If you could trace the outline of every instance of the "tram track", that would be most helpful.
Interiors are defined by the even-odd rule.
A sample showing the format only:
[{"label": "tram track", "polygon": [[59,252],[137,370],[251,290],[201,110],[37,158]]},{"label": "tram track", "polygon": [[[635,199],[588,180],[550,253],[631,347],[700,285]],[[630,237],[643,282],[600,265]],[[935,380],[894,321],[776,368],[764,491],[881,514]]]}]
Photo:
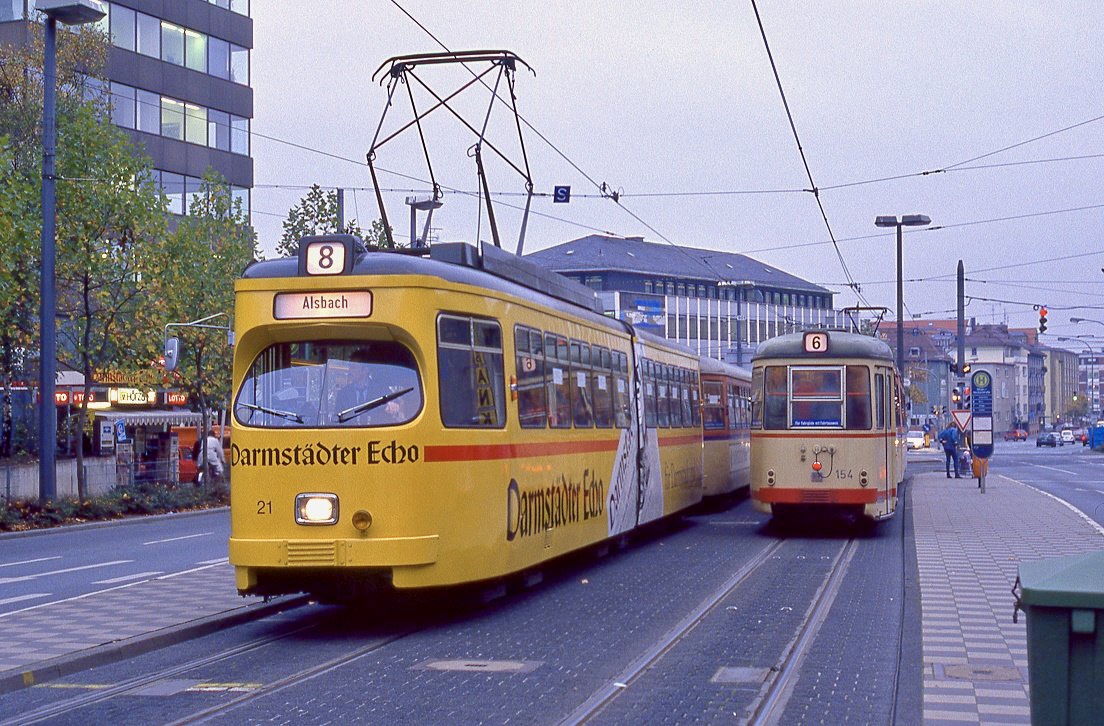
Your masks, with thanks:
[{"label": "tram track", "polygon": [[117,697],[135,692],[154,683],[181,675],[254,652],[282,640],[320,627],[324,622],[322,616],[315,616],[312,622],[305,624],[299,623],[275,634],[263,636],[203,657],[193,659],[177,665],[141,675],[111,686],[43,706],[20,714],[17,718],[0,721],[0,726],[12,726],[39,723],[77,712],[82,709]]},{"label": "tram track", "polygon": [[566,725],[584,723],[598,714],[671,649],[680,642],[712,611],[771,558],[786,543],[780,539],[763,548],[679,622],[649,648],[630,663],[628,667],[559,722]]},{"label": "tram track", "polygon": [[795,637],[788,646],[778,667],[769,671],[768,679],[748,722],[752,726],[762,726],[779,723],[802,663],[835,601],[842,582],[859,544],[857,539],[851,539],[842,545],[803,619],[801,627]]},{"label": "tram track", "polygon": [[[747,723],[757,726],[778,723],[787,703],[802,664],[822,625],[826,620],[859,545],[859,540],[851,537],[839,547],[798,628],[773,667],[768,669],[766,679],[755,700],[745,712],[749,715]],[[559,722],[564,725],[585,723],[597,718],[618,698],[629,690],[650,669],[656,666],[669,651],[688,638],[698,625],[723,602],[777,555],[786,544],[787,540],[777,540],[759,551],[733,575],[719,586],[672,628],[636,658],[615,678],[610,681]]]}]

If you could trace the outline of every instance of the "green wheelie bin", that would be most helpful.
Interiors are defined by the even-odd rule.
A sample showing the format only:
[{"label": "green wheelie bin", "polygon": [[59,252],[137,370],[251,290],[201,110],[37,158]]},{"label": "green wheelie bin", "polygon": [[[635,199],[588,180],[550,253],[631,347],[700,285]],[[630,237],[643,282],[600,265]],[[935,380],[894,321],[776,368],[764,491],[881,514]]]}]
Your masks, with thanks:
[{"label": "green wheelie bin", "polygon": [[1075,725],[1104,723],[1104,551],[1020,563],[1016,607],[1026,613],[1031,722],[1038,725]]}]

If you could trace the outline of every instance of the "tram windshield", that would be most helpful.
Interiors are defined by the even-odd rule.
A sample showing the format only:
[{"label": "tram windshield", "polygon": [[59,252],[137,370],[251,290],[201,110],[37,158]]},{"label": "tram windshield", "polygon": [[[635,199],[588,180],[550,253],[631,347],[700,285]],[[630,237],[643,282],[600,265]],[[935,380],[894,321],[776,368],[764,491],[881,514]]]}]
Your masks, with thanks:
[{"label": "tram windshield", "polygon": [[339,340],[279,343],[264,350],[254,361],[242,383],[234,405],[234,415],[240,424],[268,428],[311,427],[368,427],[397,425],[412,420],[422,408],[423,394],[414,356],[407,348],[396,342]]},{"label": "tram windshield", "polygon": [[869,368],[859,365],[835,366],[770,366],[755,371],[753,378],[753,427],[767,429],[842,428],[850,430],[867,430],[871,428],[871,401]]}]

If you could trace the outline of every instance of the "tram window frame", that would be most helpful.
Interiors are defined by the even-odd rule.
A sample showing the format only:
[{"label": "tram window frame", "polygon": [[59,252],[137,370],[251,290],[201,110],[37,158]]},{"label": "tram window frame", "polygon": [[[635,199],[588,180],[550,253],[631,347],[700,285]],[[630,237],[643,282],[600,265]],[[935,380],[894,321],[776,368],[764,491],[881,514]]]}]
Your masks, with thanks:
[{"label": "tram window frame", "polygon": [[761,429],[766,428],[764,418],[767,400],[766,395],[766,383],[767,377],[765,367],[754,367],[752,374],[751,403],[751,428],[756,429]]},{"label": "tram window frame", "polygon": [[[446,428],[501,429],[506,426],[506,409],[504,355],[501,325],[497,320],[453,313],[440,313],[437,319],[437,350],[439,385],[439,406],[442,423]],[[490,367],[487,387],[491,397],[489,412],[487,404],[481,405],[476,377],[481,357],[485,361],[482,367]],[[466,322],[467,332],[466,343],[461,341],[459,333]],[[465,391],[472,393],[470,401],[461,395]],[[459,356],[460,351],[467,354],[466,359]],[[462,385],[466,376],[469,386]],[[446,329],[445,324],[455,323]]]},{"label": "tram window frame", "polygon": [[575,428],[593,428],[593,403],[589,400],[590,360],[590,346],[586,343],[572,339],[569,344],[571,362],[569,386],[572,403],[572,421]]},{"label": "tram window frame", "polygon": [[657,408],[657,399],[658,387],[656,379],[656,367],[653,361],[647,359],[643,361],[644,381],[645,426],[653,428],[657,426],[658,417]]},{"label": "tram window frame", "polygon": [[599,428],[611,428],[613,418],[613,395],[612,390],[613,382],[612,357],[608,348],[595,345],[592,349],[592,362],[594,366],[591,391],[594,413],[594,425]]},{"label": "tram window frame", "polygon": [[[872,426],[870,372],[869,367],[865,365],[846,365],[845,380],[847,401],[845,414],[846,418],[845,425],[848,430],[870,430]],[[862,374],[862,380],[857,382],[853,386],[853,374]]]},{"label": "tram window frame", "polygon": [[[789,429],[838,429],[844,427],[844,399],[845,371],[842,365],[820,365],[818,366],[789,366],[789,400],[790,406]],[[799,385],[809,384],[809,389],[798,391]]]},{"label": "tram window frame", "polygon": [[541,332],[521,325],[515,325],[515,348],[517,387],[517,404],[519,425],[523,428],[546,428],[548,419],[545,380],[545,363],[543,351],[543,337]]},{"label": "tram window frame", "polygon": [[703,408],[705,415],[703,421],[703,430],[723,430],[727,428],[725,417],[726,399],[725,385],[722,381],[706,380],[702,382],[704,396]]},{"label": "tram window frame", "polygon": [[546,368],[545,380],[547,393],[547,405],[550,428],[561,429],[571,428],[571,401],[567,378],[570,374],[570,365],[567,356],[567,338],[551,333],[546,333],[544,337]]},{"label": "tram window frame", "polygon": [[700,415],[700,409],[697,404],[697,398],[698,390],[691,370],[684,368],[683,373],[684,384],[682,389],[683,397],[682,401],[684,426],[689,427],[700,426],[700,421],[696,421],[695,411]]},{"label": "tram window frame", "polygon": [[697,371],[690,371],[691,425],[695,427],[701,427],[702,423],[702,414],[700,394],[700,377]]},{"label": "tram window frame", "polygon": [[883,431],[886,429],[886,418],[885,375],[882,371],[875,374],[874,386],[875,384],[875,401],[876,417],[875,424],[877,429]]},{"label": "tram window frame", "polygon": [[739,424],[738,411],[738,398],[736,386],[729,384],[725,384],[725,401],[728,419],[726,427],[730,430],[736,430]]},{"label": "tram window frame", "polygon": [[629,390],[628,355],[619,351],[613,351],[612,356],[614,360],[614,380],[613,423],[617,428],[626,429],[630,427],[632,416],[631,394]]},{"label": "tram window frame", "polygon": [[656,393],[657,407],[656,424],[658,428],[669,428],[670,424],[670,407],[669,386],[667,366],[662,364],[655,365]]}]

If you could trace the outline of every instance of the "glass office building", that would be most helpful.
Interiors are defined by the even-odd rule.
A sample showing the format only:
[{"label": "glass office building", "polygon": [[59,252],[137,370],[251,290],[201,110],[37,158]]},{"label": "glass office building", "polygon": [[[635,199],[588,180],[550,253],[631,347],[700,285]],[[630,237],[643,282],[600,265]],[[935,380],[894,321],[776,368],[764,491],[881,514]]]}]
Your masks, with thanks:
[{"label": "glass office building", "polygon": [[[249,0],[100,0],[108,14],[99,25],[112,42],[106,74],[110,84],[113,122],[126,130],[153,160],[153,173],[167,195],[171,213],[186,214],[189,195],[198,192],[202,177],[210,167],[224,176],[248,214],[254,173],[250,145],[250,125],[253,113],[253,94],[250,85],[250,53],[254,39]],[[35,0],[0,0],[0,42],[26,42],[28,17],[33,19]]]}]

